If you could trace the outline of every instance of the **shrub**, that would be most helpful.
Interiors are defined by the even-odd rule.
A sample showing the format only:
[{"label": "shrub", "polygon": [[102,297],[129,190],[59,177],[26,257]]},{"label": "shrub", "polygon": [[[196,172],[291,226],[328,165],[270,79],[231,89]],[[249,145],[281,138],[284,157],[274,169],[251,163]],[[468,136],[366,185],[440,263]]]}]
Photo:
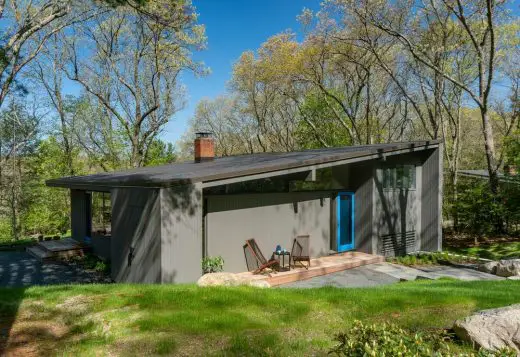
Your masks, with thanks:
[{"label": "shrub", "polygon": [[216,257],[206,257],[202,259],[202,269],[204,274],[209,273],[219,272],[223,271],[224,259],[220,256]]},{"label": "shrub", "polygon": [[364,324],[360,321],[355,321],[354,325],[347,332],[341,333],[336,335],[335,340],[339,343],[329,351],[329,355],[356,357],[375,356],[431,357],[435,356],[439,357],[457,355],[471,357],[469,356],[482,357],[511,357],[516,356],[516,352],[509,348],[504,348],[497,351],[490,351],[481,349],[474,353],[460,355],[451,350],[447,342],[452,338],[448,333],[429,333],[413,332],[405,330],[394,324]]},{"label": "shrub", "polygon": [[393,324],[378,324],[366,325],[357,320],[347,332],[336,335],[335,340],[339,343],[328,353],[340,356],[414,356],[420,357],[441,356],[450,355],[450,349],[448,345],[445,341],[446,337],[440,334],[433,334],[413,333],[405,330]]},{"label": "shrub", "polygon": [[94,269],[95,271],[101,273],[108,273],[110,272],[109,265],[105,262],[101,260],[100,260],[95,264]]},{"label": "shrub", "polygon": [[413,254],[397,257],[391,257],[387,258],[387,261],[395,264],[399,264],[407,266],[422,265],[435,265],[442,264],[446,262],[453,263],[473,263],[477,260],[472,257],[466,257],[455,255],[448,254],[447,252],[433,252],[429,253],[421,253]]}]

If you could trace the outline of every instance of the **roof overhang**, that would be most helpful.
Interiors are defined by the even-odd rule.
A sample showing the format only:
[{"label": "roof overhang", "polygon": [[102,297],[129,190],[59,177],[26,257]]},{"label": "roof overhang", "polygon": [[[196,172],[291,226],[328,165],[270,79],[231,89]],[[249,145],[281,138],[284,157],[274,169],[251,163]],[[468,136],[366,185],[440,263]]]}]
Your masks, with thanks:
[{"label": "roof overhang", "polygon": [[[330,154],[320,154],[304,160],[283,160],[268,162],[265,166],[243,167],[239,165],[236,170],[229,172],[212,171],[201,174],[194,173],[192,177],[184,178],[177,178],[170,180],[154,181],[153,179],[136,181],[129,176],[119,180],[114,180],[111,173],[78,177],[65,177],[46,181],[47,186],[83,190],[107,192],[114,188],[162,188],[197,183],[201,183],[203,187],[211,187],[278,176],[308,172],[311,178],[314,170],[376,159],[384,159],[385,157],[439,148],[441,141],[436,140],[416,142],[385,144],[385,147],[369,146],[363,147],[358,151],[349,151],[334,153],[332,148]],[[214,165],[219,164],[216,159]],[[174,164],[171,169],[176,170]]]},{"label": "roof overhang", "polygon": [[384,150],[382,149],[376,153],[367,154],[345,159],[310,165],[260,173],[256,174],[252,174],[244,176],[240,176],[218,180],[211,180],[202,183],[202,188],[212,187],[246,181],[262,179],[273,177],[293,174],[297,173],[308,172],[311,176],[313,171],[321,169],[327,168],[377,159],[384,159],[387,157],[408,153],[438,148],[439,143],[431,144],[426,148],[424,147],[414,147],[396,150]]}]

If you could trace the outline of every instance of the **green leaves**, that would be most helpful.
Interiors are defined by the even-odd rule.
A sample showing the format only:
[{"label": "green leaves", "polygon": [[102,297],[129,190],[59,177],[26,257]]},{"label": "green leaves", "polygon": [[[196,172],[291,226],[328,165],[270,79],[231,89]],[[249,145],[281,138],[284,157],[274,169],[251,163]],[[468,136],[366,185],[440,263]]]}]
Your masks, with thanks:
[{"label": "green leaves", "polygon": [[335,347],[330,350],[329,354],[340,356],[362,357],[367,356],[415,356],[419,357],[444,356],[451,356],[449,347],[445,340],[447,338],[441,334],[412,333],[393,324],[365,324],[360,321],[356,321],[352,327],[345,332],[337,334],[335,339],[338,343]]},{"label": "green leaves", "polygon": [[223,270],[224,262],[223,258],[220,256],[216,256],[218,257],[206,257],[202,259],[202,269],[205,274],[208,273],[220,272]]}]

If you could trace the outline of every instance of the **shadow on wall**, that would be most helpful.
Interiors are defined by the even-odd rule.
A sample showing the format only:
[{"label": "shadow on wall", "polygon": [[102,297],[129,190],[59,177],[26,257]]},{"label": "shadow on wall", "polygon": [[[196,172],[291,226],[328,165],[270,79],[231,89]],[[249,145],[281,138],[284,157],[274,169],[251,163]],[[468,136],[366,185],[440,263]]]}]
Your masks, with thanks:
[{"label": "shadow on wall", "polygon": [[160,282],[160,198],[158,189],[134,188],[120,188],[113,191],[112,214],[111,263],[112,271],[112,277],[119,282],[145,282],[149,283]]},{"label": "shadow on wall", "polygon": [[[373,176],[378,196],[378,200],[382,211],[379,212],[379,219],[376,220],[378,236],[378,253],[388,253],[383,250],[381,238],[384,235],[389,235],[391,238],[391,248],[395,255],[407,253],[401,251],[403,246],[406,247],[407,208],[410,191],[405,189],[391,190],[385,192],[382,181],[377,173]],[[393,199],[397,192],[397,205],[393,204]],[[387,197],[392,194],[392,198]]]},{"label": "shadow on wall", "polygon": [[[161,264],[162,282],[185,282],[196,281],[202,273],[201,263],[203,246],[203,210],[202,191],[199,184],[177,186],[162,190],[161,197],[161,219],[162,223],[161,240],[161,252],[162,260]],[[182,267],[182,274],[178,269]]]}]

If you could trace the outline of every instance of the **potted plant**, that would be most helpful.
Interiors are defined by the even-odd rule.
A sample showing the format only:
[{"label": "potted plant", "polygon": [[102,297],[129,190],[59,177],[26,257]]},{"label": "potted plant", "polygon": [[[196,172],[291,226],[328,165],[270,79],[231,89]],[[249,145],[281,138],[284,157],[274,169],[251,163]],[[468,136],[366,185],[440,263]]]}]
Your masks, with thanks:
[{"label": "potted plant", "polygon": [[216,256],[218,257],[206,257],[202,259],[202,269],[204,274],[218,272],[222,272],[223,270],[224,261],[222,257],[220,256]]}]

